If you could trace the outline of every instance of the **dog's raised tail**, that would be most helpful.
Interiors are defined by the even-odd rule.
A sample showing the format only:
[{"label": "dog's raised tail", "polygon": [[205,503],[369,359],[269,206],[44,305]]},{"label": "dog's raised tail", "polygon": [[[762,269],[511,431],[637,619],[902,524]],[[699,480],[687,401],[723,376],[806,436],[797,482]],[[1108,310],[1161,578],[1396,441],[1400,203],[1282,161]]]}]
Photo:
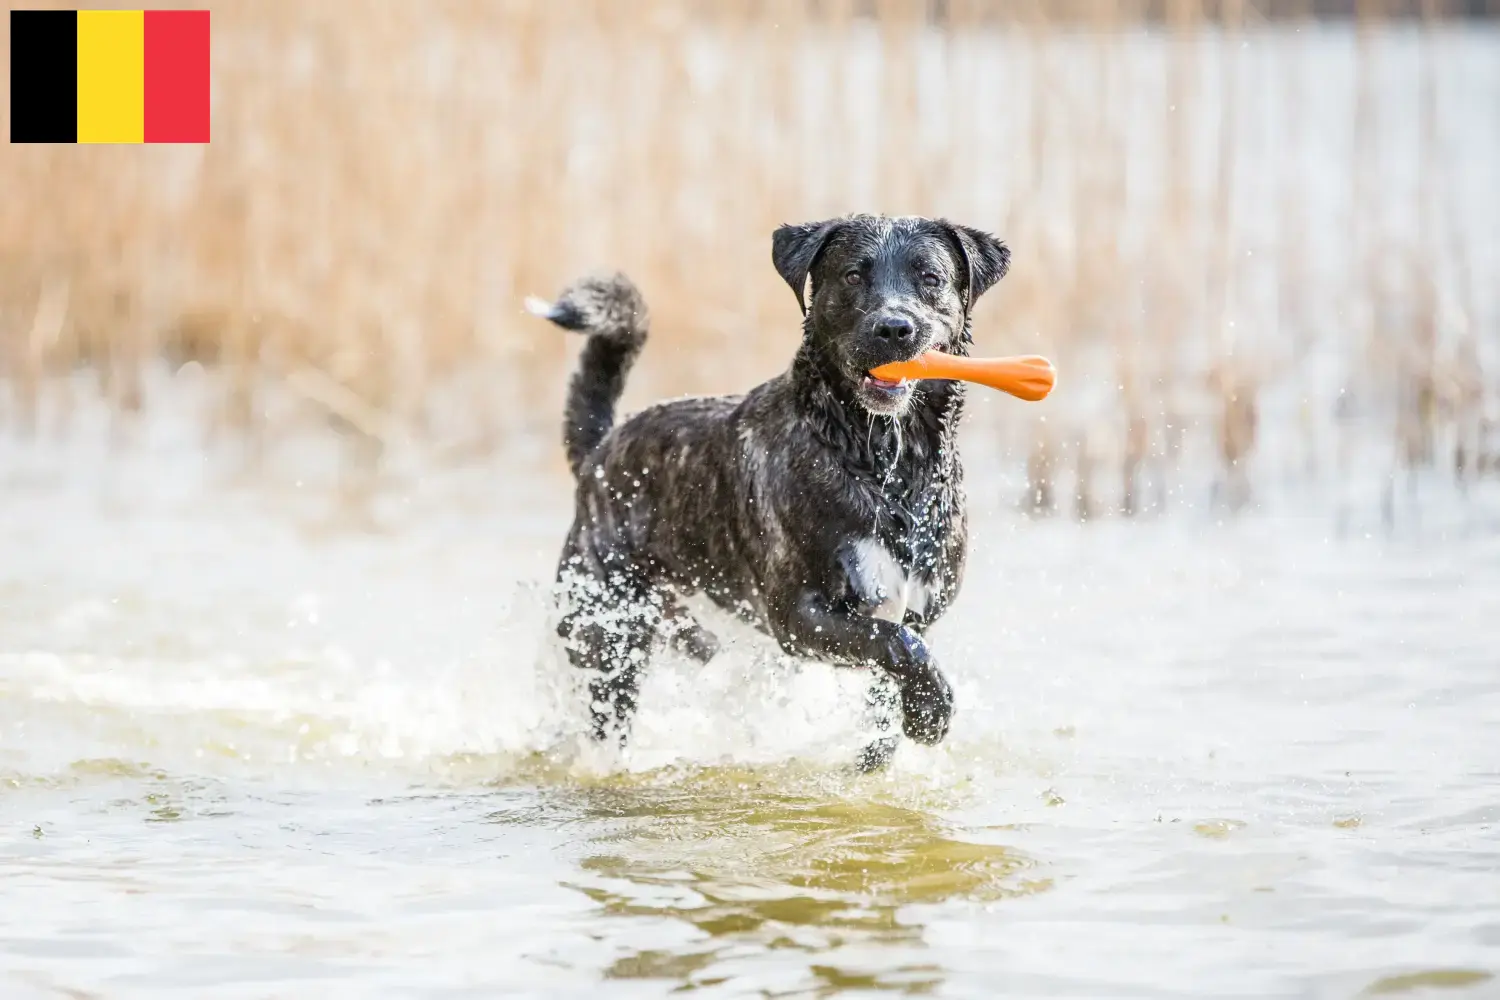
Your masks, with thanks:
[{"label": "dog's raised tail", "polygon": [[585,333],[588,337],[571,381],[565,406],[564,441],[568,463],[576,477],[586,459],[611,430],[615,417],[615,407],[623,391],[626,378],[646,340],[650,320],[643,298],[633,283],[622,274],[584,278],[567,287],[554,303],[528,296],[525,308],[565,329]]}]

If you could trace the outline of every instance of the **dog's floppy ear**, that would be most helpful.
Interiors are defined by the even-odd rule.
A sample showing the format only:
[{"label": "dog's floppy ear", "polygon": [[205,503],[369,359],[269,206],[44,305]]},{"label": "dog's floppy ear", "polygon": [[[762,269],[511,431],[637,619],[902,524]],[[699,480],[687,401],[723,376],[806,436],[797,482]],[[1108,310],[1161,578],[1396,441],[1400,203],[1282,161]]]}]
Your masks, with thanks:
[{"label": "dog's floppy ear", "polygon": [[974,302],[1007,273],[1010,259],[1010,251],[1003,242],[987,232],[945,221],[944,224],[952,235],[959,250],[963,265],[967,271],[967,283],[964,304],[966,313],[970,312]]},{"label": "dog's floppy ear", "polygon": [[772,259],[778,272],[793,290],[803,315],[808,314],[803,292],[807,278],[819,254],[842,220],[835,219],[796,225],[781,225],[772,234]]}]

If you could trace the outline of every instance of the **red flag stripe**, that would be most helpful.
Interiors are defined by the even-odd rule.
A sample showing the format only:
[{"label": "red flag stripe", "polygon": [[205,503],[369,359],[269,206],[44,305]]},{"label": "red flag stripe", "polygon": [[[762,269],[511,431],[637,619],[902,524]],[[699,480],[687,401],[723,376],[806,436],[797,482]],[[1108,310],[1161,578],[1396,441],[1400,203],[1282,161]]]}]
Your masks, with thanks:
[{"label": "red flag stripe", "polygon": [[149,143],[207,143],[210,138],[210,12],[205,10],[144,11],[144,142]]}]

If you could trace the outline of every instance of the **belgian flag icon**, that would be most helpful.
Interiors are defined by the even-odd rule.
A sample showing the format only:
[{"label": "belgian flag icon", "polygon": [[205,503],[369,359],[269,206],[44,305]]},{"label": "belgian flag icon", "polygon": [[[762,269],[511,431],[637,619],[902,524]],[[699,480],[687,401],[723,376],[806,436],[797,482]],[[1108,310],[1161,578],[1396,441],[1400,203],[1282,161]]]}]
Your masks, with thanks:
[{"label": "belgian flag icon", "polygon": [[205,10],[130,11],[11,10],[10,15],[11,96],[10,139],[11,143],[208,143],[210,136],[210,12]]}]

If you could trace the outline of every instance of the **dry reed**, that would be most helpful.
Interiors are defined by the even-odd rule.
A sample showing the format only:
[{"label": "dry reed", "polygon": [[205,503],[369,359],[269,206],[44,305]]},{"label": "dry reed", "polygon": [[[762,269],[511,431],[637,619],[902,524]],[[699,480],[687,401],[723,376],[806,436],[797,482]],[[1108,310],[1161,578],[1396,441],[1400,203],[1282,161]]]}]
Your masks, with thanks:
[{"label": "dry reed", "polygon": [[[979,404],[979,439],[1025,468],[1024,505],[1040,514],[1064,507],[1079,517],[1159,509],[1192,468],[1208,467],[1231,505],[1250,497],[1252,460],[1296,465],[1307,475],[1359,461],[1346,413],[1389,427],[1391,471],[1443,462],[1463,484],[1497,469],[1496,303],[1483,246],[1500,222],[1495,195],[1461,201],[1471,159],[1500,162],[1487,116],[1500,101],[1500,78],[1462,71],[1497,53],[1494,35],[1464,33],[1436,0],[1413,6],[1419,27],[1390,22],[1397,5],[1360,0],[1356,27],[1315,30],[1313,2],[1078,0],[1074,3],[878,0],[379,2],[244,0],[214,3],[214,141],[206,147],[7,147],[0,176],[0,367],[10,388],[0,419],[30,427],[46,405],[65,415],[70,384],[49,377],[88,364],[122,414],[144,405],[142,367],[151,359],[196,360],[222,371],[226,387],[213,426],[268,436],[260,395],[271,382],[365,444],[370,459],[398,433],[438,440],[436,400],[465,414],[463,439],[442,441],[472,454],[553,428],[571,345],[521,316],[519,303],[590,267],[621,266],[639,280],[653,307],[655,337],[626,403],[684,392],[732,391],[778,370],[797,338],[796,307],[768,264],[768,234],[776,223],[856,210],[945,214],[1003,233],[1015,249],[1014,275],[980,307],[977,336],[985,351],[1036,350],[1054,355],[1064,375],[1059,396],[1035,411]],[[1299,401],[1270,455],[1263,398],[1278,392]]]}]

